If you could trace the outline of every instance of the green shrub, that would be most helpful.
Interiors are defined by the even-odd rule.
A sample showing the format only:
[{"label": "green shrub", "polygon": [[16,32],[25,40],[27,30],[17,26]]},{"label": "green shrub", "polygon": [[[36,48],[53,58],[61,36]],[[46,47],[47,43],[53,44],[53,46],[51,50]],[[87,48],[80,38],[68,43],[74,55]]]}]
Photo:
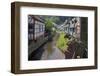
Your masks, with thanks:
[{"label": "green shrub", "polygon": [[61,32],[63,33],[60,33],[60,35],[56,43],[56,46],[61,50],[63,51],[61,52],[65,52],[65,50],[67,50],[68,45],[67,47],[68,39],[69,38],[64,38],[65,34],[66,33]]}]

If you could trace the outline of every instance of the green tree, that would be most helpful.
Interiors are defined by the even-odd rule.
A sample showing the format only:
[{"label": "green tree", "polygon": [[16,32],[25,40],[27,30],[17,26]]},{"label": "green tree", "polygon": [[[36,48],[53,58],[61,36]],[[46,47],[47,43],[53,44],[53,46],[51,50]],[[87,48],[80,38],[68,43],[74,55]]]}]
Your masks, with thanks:
[{"label": "green tree", "polygon": [[47,18],[46,19],[45,23],[46,25],[46,29],[50,31],[52,30],[53,24],[51,19]]},{"label": "green tree", "polygon": [[57,23],[59,21],[59,17],[55,17],[51,16],[52,17],[46,16],[45,15],[45,20],[46,28],[47,30],[52,31],[53,23]]}]

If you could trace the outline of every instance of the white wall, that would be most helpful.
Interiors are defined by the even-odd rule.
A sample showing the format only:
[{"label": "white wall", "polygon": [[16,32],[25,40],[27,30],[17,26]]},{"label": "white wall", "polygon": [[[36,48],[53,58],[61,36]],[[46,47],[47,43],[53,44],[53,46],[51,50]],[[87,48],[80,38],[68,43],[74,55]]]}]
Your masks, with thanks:
[{"label": "white wall", "polygon": [[[98,21],[100,21],[100,0],[0,0],[0,76],[15,76],[17,75],[15,75],[11,73],[10,72],[10,68],[11,52],[11,42],[10,37],[11,39],[10,35],[11,37],[11,17],[10,13],[11,15],[10,4],[11,2],[16,1],[34,2],[47,3],[52,3],[63,4],[74,5],[72,4],[77,5],[81,5],[94,6],[98,6],[98,11],[99,9],[98,15],[99,13],[98,18],[99,16]],[[99,76],[100,72],[100,58],[99,61],[99,66],[98,70],[89,70],[73,71],[57,72],[50,73],[46,73],[30,74],[24,74],[26,76],[92,76],[96,75],[94,76]],[[100,47],[100,35],[99,34],[98,38],[99,36],[98,41]],[[100,57],[100,51],[98,51],[99,55],[99,59]],[[100,30],[98,30],[98,33],[100,33]],[[22,76],[23,76],[23,74],[20,75],[17,76]],[[98,22],[98,26],[100,23],[100,22]],[[97,27],[100,29],[100,26]],[[99,47],[98,50],[100,50]]]}]

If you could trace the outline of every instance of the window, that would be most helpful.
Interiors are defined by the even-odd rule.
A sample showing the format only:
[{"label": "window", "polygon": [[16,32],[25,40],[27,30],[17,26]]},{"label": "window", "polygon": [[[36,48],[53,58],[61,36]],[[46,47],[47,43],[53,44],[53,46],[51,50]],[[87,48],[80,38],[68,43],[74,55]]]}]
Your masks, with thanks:
[{"label": "window", "polygon": [[33,20],[32,16],[29,15],[28,18],[28,37],[29,41],[32,40],[33,40],[33,36],[34,28],[34,18]]}]

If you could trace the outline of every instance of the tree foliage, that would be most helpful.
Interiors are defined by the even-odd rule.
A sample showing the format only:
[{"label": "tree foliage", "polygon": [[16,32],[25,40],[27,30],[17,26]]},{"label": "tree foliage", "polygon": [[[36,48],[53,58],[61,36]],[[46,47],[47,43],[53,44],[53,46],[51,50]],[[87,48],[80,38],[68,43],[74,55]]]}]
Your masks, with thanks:
[{"label": "tree foliage", "polygon": [[50,16],[52,17],[46,16],[45,19],[46,29],[52,31],[53,23],[55,23],[59,21],[59,18],[57,17]]}]

